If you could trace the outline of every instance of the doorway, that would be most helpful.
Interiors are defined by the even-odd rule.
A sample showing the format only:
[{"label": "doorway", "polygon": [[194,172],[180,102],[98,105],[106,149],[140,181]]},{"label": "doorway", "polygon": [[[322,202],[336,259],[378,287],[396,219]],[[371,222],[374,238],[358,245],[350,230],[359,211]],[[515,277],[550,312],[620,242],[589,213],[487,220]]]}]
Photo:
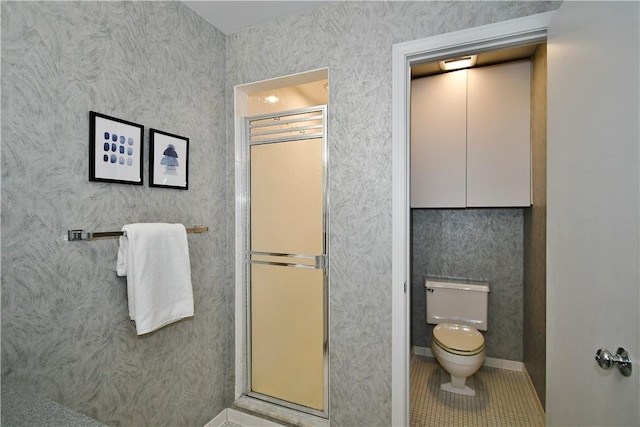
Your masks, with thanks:
[{"label": "doorway", "polygon": [[481,52],[542,42],[546,40],[546,29],[553,13],[546,13],[466,30],[418,41],[395,45],[393,49],[393,152],[394,156],[393,229],[393,251],[392,332],[393,336],[392,373],[393,388],[392,407],[392,424],[397,425],[409,425],[409,397],[408,386],[409,382],[410,318],[410,250],[409,227],[410,222],[409,199],[409,155],[408,151],[409,131],[409,102],[410,96],[409,69],[415,64],[430,62]]},{"label": "doorway", "polygon": [[[483,333],[487,356],[480,371],[468,381],[480,390],[477,401],[502,401],[504,407],[521,408],[523,418],[540,419],[545,393],[546,196],[546,44],[542,43],[475,54],[476,64],[471,68],[442,71],[437,62],[412,65],[411,126],[411,282],[410,291],[411,382],[410,387],[411,423],[436,416],[454,421],[457,411],[424,412],[446,398],[437,388],[426,390],[424,377],[413,371],[423,365],[413,360],[432,361],[431,344],[433,325],[426,323],[426,303],[425,278],[436,277],[489,282],[490,290],[488,301],[488,328]],[[506,400],[496,398],[505,383],[496,382],[490,387],[482,387],[482,379],[490,372],[502,373],[503,369],[523,384],[523,394],[505,393]],[[483,74],[482,96],[471,96],[471,111],[465,107],[465,89],[480,91],[472,73]],[[488,182],[480,192],[478,170],[490,171],[499,180]],[[491,414],[490,407],[478,406],[474,413],[478,421]],[[475,134],[492,133],[480,145]],[[480,107],[483,112],[481,117],[469,122]],[[433,370],[445,382],[446,374]],[[536,394],[530,391],[530,381],[535,385]]]},{"label": "doorway", "polygon": [[316,71],[235,87],[236,167],[236,400],[246,397],[258,400],[276,410],[282,407],[328,419],[328,294],[329,286],[328,263],[327,146],[326,117],[328,97],[328,69]]}]

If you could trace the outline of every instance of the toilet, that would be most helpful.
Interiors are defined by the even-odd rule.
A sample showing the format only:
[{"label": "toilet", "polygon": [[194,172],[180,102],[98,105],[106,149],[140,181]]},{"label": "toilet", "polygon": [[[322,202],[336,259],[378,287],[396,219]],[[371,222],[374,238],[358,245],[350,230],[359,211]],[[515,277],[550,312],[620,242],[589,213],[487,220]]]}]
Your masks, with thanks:
[{"label": "toilet", "polygon": [[487,319],[489,282],[468,281],[458,279],[454,280],[437,278],[425,280],[426,294],[426,323],[438,325],[433,329],[431,351],[440,365],[451,376],[451,381],[441,384],[441,389],[448,392],[470,396],[475,396],[477,392],[466,384],[466,379],[476,373],[484,362],[486,357],[484,337],[478,330],[487,331]]}]

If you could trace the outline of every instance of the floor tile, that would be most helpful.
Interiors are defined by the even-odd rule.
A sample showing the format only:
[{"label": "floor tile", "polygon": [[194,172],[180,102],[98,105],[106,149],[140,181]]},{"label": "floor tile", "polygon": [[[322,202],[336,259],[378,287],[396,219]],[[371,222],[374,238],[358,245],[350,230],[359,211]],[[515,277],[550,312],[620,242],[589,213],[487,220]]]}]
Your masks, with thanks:
[{"label": "floor tile", "polygon": [[443,380],[449,381],[448,375],[432,357],[411,355],[410,363],[410,427],[435,426],[522,427],[544,427],[544,415],[540,409],[526,373],[495,368],[483,367],[466,383],[477,391],[476,397],[458,395],[440,390],[440,385]]}]

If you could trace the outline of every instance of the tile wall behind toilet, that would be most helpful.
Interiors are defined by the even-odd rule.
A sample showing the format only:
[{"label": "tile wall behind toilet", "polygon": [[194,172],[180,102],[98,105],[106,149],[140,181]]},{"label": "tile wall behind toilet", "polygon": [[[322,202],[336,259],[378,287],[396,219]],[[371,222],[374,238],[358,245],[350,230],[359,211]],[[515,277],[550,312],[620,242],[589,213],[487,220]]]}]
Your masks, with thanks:
[{"label": "tile wall behind toilet", "polygon": [[522,337],[523,329],[523,209],[412,209],[412,346],[430,347],[432,326],[426,324],[425,292],[424,281],[427,276],[445,276],[490,281],[488,317],[488,331],[484,332],[488,357],[518,361],[523,361]]}]

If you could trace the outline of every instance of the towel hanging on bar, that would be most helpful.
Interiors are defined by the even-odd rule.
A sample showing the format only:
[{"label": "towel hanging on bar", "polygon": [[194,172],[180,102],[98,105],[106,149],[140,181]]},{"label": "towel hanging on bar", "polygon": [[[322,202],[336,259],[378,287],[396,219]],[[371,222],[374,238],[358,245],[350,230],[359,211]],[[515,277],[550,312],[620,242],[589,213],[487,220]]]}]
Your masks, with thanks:
[{"label": "towel hanging on bar", "polygon": [[141,335],[151,332],[168,324],[194,315],[194,305],[188,245],[185,227],[181,224],[151,223],[125,224],[126,236],[120,236],[117,263],[117,276],[126,276],[129,313],[131,320],[135,321],[137,334]]}]

